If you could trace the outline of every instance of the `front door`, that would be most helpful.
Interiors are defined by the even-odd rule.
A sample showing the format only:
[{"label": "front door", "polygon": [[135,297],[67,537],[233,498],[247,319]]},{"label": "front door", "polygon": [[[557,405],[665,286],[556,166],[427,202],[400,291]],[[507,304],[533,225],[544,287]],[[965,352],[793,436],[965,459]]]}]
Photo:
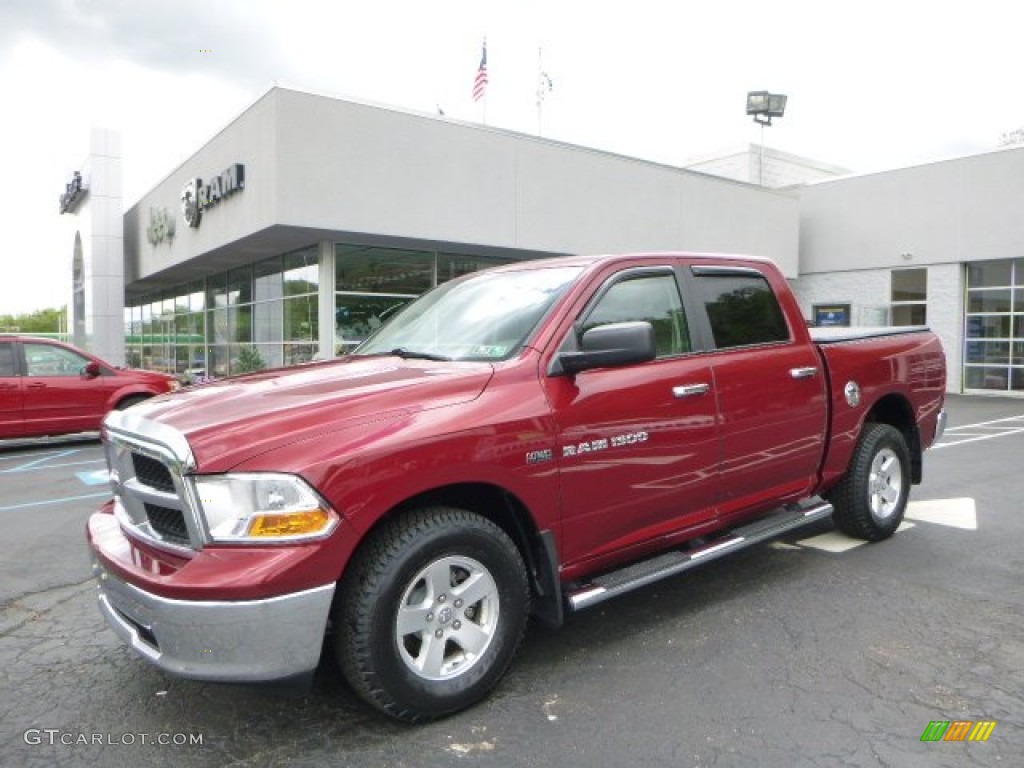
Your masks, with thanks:
[{"label": "front door", "polygon": [[711,368],[705,356],[693,353],[690,331],[672,264],[663,267],[626,269],[608,278],[580,314],[560,349],[571,351],[584,331],[602,324],[630,321],[647,321],[655,328],[657,359],[646,363],[546,377],[545,382],[560,436],[555,455],[559,463],[563,516],[563,562],[570,563],[610,554],[714,519],[717,488],[718,434]]},{"label": "front door", "polygon": [[89,376],[84,372],[89,359],[65,347],[39,342],[22,343],[25,358],[24,397],[25,431],[26,435],[38,435],[97,430],[105,413],[106,401],[111,392],[105,376]]}]

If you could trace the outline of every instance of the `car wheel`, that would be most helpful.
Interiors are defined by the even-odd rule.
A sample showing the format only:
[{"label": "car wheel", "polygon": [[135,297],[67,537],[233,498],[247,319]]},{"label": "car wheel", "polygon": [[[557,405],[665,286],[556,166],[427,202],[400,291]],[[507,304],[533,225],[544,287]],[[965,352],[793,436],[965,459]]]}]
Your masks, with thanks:
[{"label": "car wheel", "polygon": [[368,702],[393,718],[418,723],[450,714],[478,702],[497,684],[509,665],[525,630],[530,598],[524,565],[517,547],[503,530],[483,517],[462,509],[434,507],[403,514],[374,534],[360,549],[342,583],[334,618],[334,647],[342,670],[353,689]]},{"label": "car wheel", "polygon": [[870,541],[877,541],[891,536],[902,522],[908,499],[911,482],[909,449],[901,432],[888,424],[867,423],[862,432],[846,475],[830,494],[834,509],[833,518],[838,528],[848,535]]},{"label": "car wheel", "polygon": [[150,398],[144,395],[133,395],[123,398],[116,406],[116,410],[124,410]]}]

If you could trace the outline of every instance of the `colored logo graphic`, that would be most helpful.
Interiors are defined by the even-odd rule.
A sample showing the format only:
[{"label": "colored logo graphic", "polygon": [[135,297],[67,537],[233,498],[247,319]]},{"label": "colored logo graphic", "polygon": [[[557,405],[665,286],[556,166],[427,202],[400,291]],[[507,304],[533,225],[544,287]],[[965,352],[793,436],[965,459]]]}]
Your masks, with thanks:
[{"label": "colored logo graphic", "polygon": [[946,741],[977,741],[981,742],[988,741],[997,723],[996,721],[931,721],[926,728],[920,739],[923,742]]}]

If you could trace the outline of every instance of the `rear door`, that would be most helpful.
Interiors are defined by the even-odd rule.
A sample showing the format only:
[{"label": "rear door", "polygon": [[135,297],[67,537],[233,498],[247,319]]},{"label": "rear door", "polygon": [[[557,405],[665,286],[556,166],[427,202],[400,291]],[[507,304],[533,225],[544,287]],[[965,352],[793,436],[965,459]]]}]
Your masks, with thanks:
[{"label": "rear door", "polygon": [[822,362],[804,327],[792,328],[780,303],[780,297],[789,302],[790,318],[800,314],[778,272],[749,267],[694,266],[689,283],[697,303],[706,310],[698,318],[712,350],[708,353],[721,428],[721,484],[720,513],[724,517],[804,497],[815,485],[825,444],[827,421],[826,384]]},{"label": "rear door", "polygon": [[22,381],[19,375],[15,345],[14,341],[0,341],[0,439],[5,439],[21,436],[23,428]]},{"label": "rear door", "polygon": [[29,435],[42,435],[97,430],[105,413],[107,399],[110,393],[109,376],[88,376],[83,369],[91,360],[68,348],[43,342],[23,342],[25,373],[24,382],[24,413],[25,433]]},{"label": "rear door", "polygon": [[549,375],[543,379],[560,435],[555,457],[559,465],[563,515],[563,558],[568,564],[618,552],[667,534],[714,521],[717,486],[718,439],[709,360],[696,352],[673,264],[669,259],[662,267],[624,268],[606,278],[589,303],[576,316],[559,349],[571,352],[583,331],[602,324],[631,321],[649,321],[655,329],[657,358],[650,362],[581,372],[574,375]]}]

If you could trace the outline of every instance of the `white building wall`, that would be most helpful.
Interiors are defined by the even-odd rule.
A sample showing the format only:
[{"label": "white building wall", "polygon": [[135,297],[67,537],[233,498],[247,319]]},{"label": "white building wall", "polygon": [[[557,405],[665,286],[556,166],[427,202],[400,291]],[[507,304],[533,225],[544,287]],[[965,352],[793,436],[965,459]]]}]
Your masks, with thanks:
[{"label": "white building wall", "polygon": [[778,188],[818,181],[848,174],[850,170],[837,166],[824,163],[757,144],[750,144],[744,148],[686,161],[682,166],[690,170],[759,185],[769,188]]},{"label": "white building wall", "polygon": [[[795,191],[776,191],[508,131],[274,87],[125,214],[130,283],[138,283],[172,268],[198,275],[245,251],[236,245],[244,239],[253,256],[272,254],[271,247],[299,247],[308,241],[283,244],[267,235],[253,251],[253,236],[286,228],[294,238],[381,241],[400,238],[419,247],[455,245],[473,249],[507,249],[511,252],[575,254],[657,250],[704,250],[762,256],[773,259],[788,277],[797,275],[799,201]],[[245,164],[246,188],[210,210],[196,230],[183,225],[178,197],[187,179],[218,173],[233,162]],[[176,219],[176,237],[153,245],[146,239],[149,209],[170,211]]]},{"label": "white building wall", "polygon": [[[89,155],[80,168],[86,193],[82,201],[74,210],[67,213],[69,220],[64,226],[68,235],[69,271],[73,271],[76,234],[81,244],[83,305],[77,307],[73,294],[69,301],[69,323],[73,342],[114,365],[124,365],[124,248],[121,179],[121,144],[119,134],[112,130],[95,127],[90,130]],[[75,313],[82,309],[81,318]]]}]

